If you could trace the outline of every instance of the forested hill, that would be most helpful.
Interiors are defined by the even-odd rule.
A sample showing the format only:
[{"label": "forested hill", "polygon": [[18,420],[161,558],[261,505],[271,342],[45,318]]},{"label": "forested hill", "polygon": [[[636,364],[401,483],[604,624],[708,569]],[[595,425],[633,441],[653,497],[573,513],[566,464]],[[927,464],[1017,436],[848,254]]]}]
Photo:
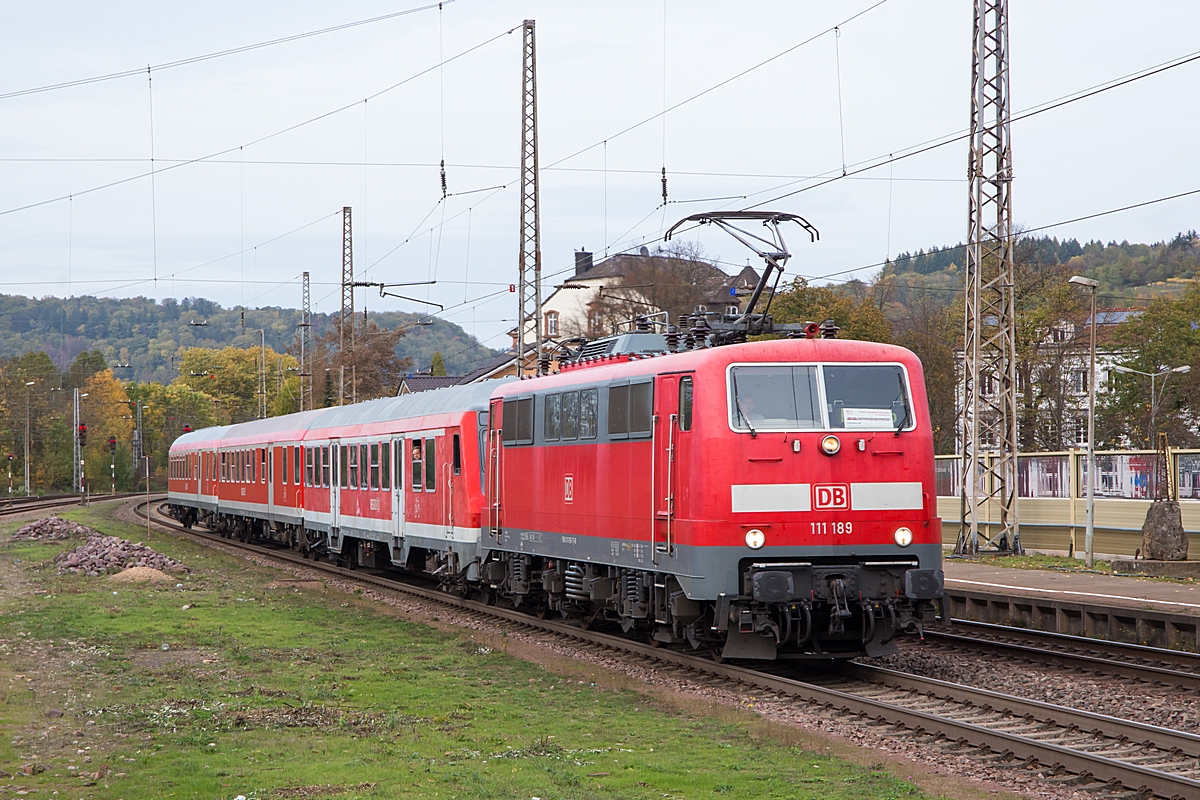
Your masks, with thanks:
[{"label": "forested hill", "polygon": [[[1096,241],[1081,244],[1075,239],[1059,240],[1053,237],[1025,237],[1019,241],[1016,257],[1032,264],[1070,264],[1076,273],[1086,275],[1099,281],[1101,292],[1151,286],[1181,279],[1193,279],[1200,276],[1200,236],[1193,230],[1186,233],[1179,233],[1173,239],[1152,244],[1104,243]],[[930,275],[947,271],[960,271],[965,260],[964,245],[960,244],[950,247],[937,247],[912,253],[899,253],[884,269],[884,276],[911,273]]]},{"label": "forested hill", "polygon": [[[228,346],[250,347],[260,343],[259,330],[265,329],[266,344],[281,353],[295,342],[300,313],[295,309],[272,307],[245,310],[243,326],[242,312],[201,298],[169,299],[158,302],[143,297],[124,299],[86,297],[33,299],[21,296],[0,295],[0,359],[44,349],[56,363],[67,364],[81,351],[100,350],[108,364],[131,364],[131,369],[116,370],[119,378],[168,383],[177,376],[175,366],[184,347],[222,348]],[[449,374],[462,374],[498,352],[483,346],[459,326],[433,317],[430,324],[413,324],[430,318],[399,312],[369,312],[369,319],[382,327],[410,326],[396,347],[398,357],[412,357],[414,371],[428,370],[434,353],[441,351]],[[313,314],[313,339],[332,329],[333,314]]]}]

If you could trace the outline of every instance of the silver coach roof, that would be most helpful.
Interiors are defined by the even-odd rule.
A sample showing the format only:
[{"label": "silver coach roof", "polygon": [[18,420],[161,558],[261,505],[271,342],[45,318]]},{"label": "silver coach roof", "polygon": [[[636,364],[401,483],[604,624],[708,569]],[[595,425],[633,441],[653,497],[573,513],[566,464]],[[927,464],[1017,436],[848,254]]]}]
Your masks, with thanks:
[{"label": "silver coach roof", "polygon": [[504,378],[410,394],[399,397],[387,397],[346,406],[318,409],[255,421],[202,429],[181,435],[172,446],[194,446],[198,443],[239,438],[281,432],[307,431],[344,426],[354,426],[439,413],[487,409],[489,399],[496,386],[516,378]]}]

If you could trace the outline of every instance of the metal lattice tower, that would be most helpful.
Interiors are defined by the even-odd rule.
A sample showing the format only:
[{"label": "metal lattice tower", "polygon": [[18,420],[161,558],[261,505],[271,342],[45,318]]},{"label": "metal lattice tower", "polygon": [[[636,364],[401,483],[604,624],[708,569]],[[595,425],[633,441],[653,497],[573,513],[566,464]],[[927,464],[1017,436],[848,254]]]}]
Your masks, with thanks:
[{"label": "metal lattice tower", "polygon": [[352,240],[352,220],[350,207],[343,207],[342,277],[341,289],[342,301],[341,316],[339,322],[339,359],[341,364],[339,372],[339,405],[343,405],[346,397],[345,373],[347,361],[352,359],[354,347],[354,299],[353,290],[354,278]]},{"label": "metal lattice tower", "polygon": [[314,354],[312,347],[311,328],[311,300],[309,272],[305,271],[302,275],[302,319],[298,326],[300,330],[300,411],[313,409],[312,394],[312,361]]},{"label": "metal lattice tower", "polygon": [[962,395],[962,520],[956,553],[975,553],[983,546],[1021,551],[1017,512],[1017,428],[1014,278],[1011,187],[1012,175],[1009,92],[1008,0],[976,0],[973,48],[971,140],[968,174],[970,186],[965,293],[965,326]]},{"label": "metal lattice tower", "polygon": [[541,314],[541,265],[539,205],[539,179],[537,137],[536,66],[535,26],[534,20],[524,20],[523,27],[522,111],[521,134],[521,185],[519,275],[519,310],[517,331],[518,375],[523,376],[526,371],[525,358],[525,344],[532,335],[537,357],[536,364],[542,364],[543,344]]}]

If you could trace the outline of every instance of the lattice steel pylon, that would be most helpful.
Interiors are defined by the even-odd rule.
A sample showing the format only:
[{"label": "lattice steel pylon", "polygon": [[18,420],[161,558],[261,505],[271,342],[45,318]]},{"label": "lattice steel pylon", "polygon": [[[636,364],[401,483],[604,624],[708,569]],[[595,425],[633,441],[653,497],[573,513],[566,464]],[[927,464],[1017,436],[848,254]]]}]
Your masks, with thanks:
[{"label": "lattice steel pylon", "polygon": [[305,271],[302,275],[302,319],[298,326],[300,330],[300,395],[299,402],[301,411],[313,409],[312,394],[312,359],[315,354],[312,347],[311,326],[311,297],[309,272]]},{"label": "lattice steel pylon", "polygon": [[339,396],[338,405],[343,405],[346,397],[345,373],[347,360],[352,362],[354,347],[354,299],[353,290],[354,279],[352,237],[352,216],[350,207],[343,207],[342,277],[341,288],[342,301],[341,314],[339,321]]},{"label": "lattice steel pylon", "polygon": [[519,308],[517,332],[517,353],[518,375],[523,376],[526,371],[526,343],[531,337],[536,350],[536,365],[542,364],[543,346],[541,311],[541,264],[539,206],[539,180],[537,134],[536,65],[535,24],[534,20],[524,20],[523,27],[522,111],[521,134],[521,175],[519,277]]},{"label": "lattice steel pylon", "polygon": [[980,551],[980,530],[984,530],[984,547],[1021,552],[1017,511],[1017,458],[1018,454],[1014,279],[1011,184],[1012,176],[1009,93],[1008,0],[976,0],[974,21],[971,134],[968,173],[970,188],[966,268],[962,414],[961,526],[955,553],[968,554]]}]

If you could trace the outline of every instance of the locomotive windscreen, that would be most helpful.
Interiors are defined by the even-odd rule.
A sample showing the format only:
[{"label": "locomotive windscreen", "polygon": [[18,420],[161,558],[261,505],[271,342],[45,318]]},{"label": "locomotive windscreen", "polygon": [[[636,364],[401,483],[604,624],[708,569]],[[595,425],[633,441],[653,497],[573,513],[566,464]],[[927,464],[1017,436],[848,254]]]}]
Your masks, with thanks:
[{"label": "locomotive windscreen", "polygon": [[913,422],[909,412],[908,395],[903,369],[896,365],[843,366],[838,365],[822,366],[829,428],[859,428],[870,429],[907,427]]},{"label": "locomotive windscreen", "polygon": [[[731,368],[729,376],[729,408],[731,425],[737,430],[796,430],[829,428],[882,429],[910,427],[913,421],[904,371],[897,365],[835,365],[821,366],[739,366]],[[819,382],[823,382],[825,403],[823,409],[820,399]]]}]

